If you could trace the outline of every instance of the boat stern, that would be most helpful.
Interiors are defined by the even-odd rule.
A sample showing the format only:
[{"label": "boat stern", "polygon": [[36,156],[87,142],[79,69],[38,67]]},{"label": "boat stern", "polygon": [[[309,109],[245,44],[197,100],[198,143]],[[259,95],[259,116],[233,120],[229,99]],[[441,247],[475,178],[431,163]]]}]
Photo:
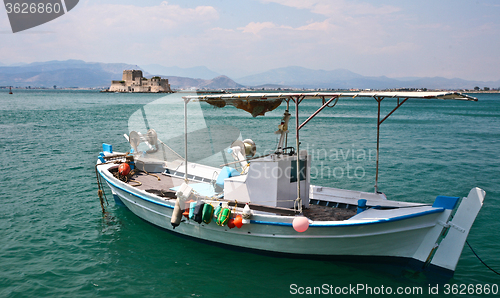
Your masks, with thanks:
[{"label": "boat stern", "polygon": [[[428,234],[415,254],[413,258],[424,263],[424,269],[438,271],[452,275],[455,270],[470,230],[483,204],[485,195],[485,191],[476,187],[469,192],[468,196],[463,198],[451,220],[442,218],[432,230]],[[449,217],[457,202],[456,198],[438,196],[433,207],[439,206],[446,209],[448,216]]]},{"label": "boat stern", "polygon": [[446,235],[437,248],[436,252],[430,262],[431,265],[453,271],[455,270],[469,232],[483,204],[485,195],[485,191],[476,187],[471,190],[468,196],[463,199],[456,212],[452,220],[446,223],[445,228],[448,230]]}]

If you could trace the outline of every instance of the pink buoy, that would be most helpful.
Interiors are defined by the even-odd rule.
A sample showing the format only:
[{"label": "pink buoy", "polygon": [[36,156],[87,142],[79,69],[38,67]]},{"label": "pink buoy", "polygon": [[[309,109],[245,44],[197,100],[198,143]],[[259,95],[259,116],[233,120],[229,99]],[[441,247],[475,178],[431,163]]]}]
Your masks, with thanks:
[{"label": "pink buoy", "polygon": [[308,229],[309,225],[309,221],[306,217],[300,216],[299,217],[295,217],[292,224],[294,229],[298,232],[304,232]]}]

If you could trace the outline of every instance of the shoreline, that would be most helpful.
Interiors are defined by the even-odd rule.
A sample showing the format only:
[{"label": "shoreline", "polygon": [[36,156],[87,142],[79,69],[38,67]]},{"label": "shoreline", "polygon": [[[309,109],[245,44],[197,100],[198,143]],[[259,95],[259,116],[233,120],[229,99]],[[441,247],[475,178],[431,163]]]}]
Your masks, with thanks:
[{"label": "shoreline", "polygon": [[[144,94],[149,93],[153,94],[164,93],[194,92],[203,93],[215,93],[248,92],[262,91],[271,92],[275,92],[279,91],[283,93],[300,91],[307,92],[385,92],[389,91],[414,92],[419,92],[419,89],[411,90],[404,88],[373,89],[326,89],[320,88],[316,89],[292,88],[267,88],[263,90],[260,88],[240,88],[236,89],[228,88],[212,89],[208,90],[200,89],[193,90],[187,89],[174,89],[170,92],[120,92],[110,91],[106,88],[92,87],[87,88],[83,87],[54,88],[44,87],[33,87],[29,88],[25,87],[13,87],[12,90],[34,90],[38,91],[42,90],[53,91],[62,90],[69,91],[73,90],[74,91],[96,91],[104,93],[139,93]],[[491,94],[500,93],[500,90],[478,90],[456,89],[426,89],[426,91],[434,92],[435,91],[453,92],[477,94]],[[2,86],[0,90],[9,90],[9,88]]]}]

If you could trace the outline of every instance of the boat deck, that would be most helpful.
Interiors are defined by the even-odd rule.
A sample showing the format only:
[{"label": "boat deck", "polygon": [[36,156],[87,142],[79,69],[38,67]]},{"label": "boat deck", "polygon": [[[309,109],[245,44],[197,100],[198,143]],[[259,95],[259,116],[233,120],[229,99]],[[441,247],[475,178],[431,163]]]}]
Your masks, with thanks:
[{"label": "boat deck", "polygon": [[131,176],[131,178],[125,183],[127,183],[141,190],[151,193],[153,193],[161,197],[176,198],[175,191],[171,190],[170,188],[176,187],[181,185],[184,181],[183,179],[166,175],[160,173],[148,174],[142,171],[138,171]]},{"label": "boat deck", "polygon": [[[184,182],[184,179],[160,173],[148,173],[141,171],[136,171],[126,183],[127,183],[137,188],[164,198],[176,198],[175,193],[171,188],[179,186]],[[316,221],[340,221],[348,219],[356,214],[356,210],[349,208],[340,208],[311,204],[310,203],[309,208],[303,210],[303,214],[310,219]],[[255,206],[251,206],[254,210],[258,210],[259,208]],[[287,215],[282,212],[278,212],[275,214]],[[272,210],[261,210],[269,213]],[[290,211],[288,215],[293,213],[291,209]],[[116,172],[116,170],[111,170],[111,172]],[[272,209],[272,207],[267,207],[267,209]]]},{"label": "boat deck", "polygon": [[356,210],[344,208],[340,208],[332,207],[317,205],[309,205],[309,208],[303,210],[303,215],[312,220],[317,221],[341,221],[346,220],[357,214],[356,213]]}]

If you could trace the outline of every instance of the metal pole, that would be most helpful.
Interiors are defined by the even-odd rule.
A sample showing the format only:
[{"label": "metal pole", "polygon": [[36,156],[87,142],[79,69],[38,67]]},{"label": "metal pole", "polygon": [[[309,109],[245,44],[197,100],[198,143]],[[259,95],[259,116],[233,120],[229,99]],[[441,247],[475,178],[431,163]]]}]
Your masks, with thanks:
[{"label": "metal pole", "polygon": [[[284,148],[288,147],[287,145],[288,137],[288,133],[286,133],[285,138],[285,144]],[[286,111],[289,111],[289,100],[291,99],[289,99],[286,101],[287,103]]]},{"label": "metal pole", "polygon": [[299,130],[304,126],[319,113],[326,107],[334,100],[340,98],[337,96],[335,96],[333,97],[325,103],[315,112],[299,126]]},{"label": "metal pole", "polygon": [[187,165],[188,160],[187,137],[187,105],[189,100],[185,99],[184,100],[184,134],[185,158],[185,172],[184,179],[187,184],[188,181],[188,177],[187,179],[188,171],[188,163]]},{"label": "metal pole", "polygon": [[380,127],[383,122],[390,116],[402,105],[410,98],[406,98],[401,102],[399,102],[399,98],[397,99],[398,101],[397,106],[381,120],[380,111],[381,113],[381,101],[385,98],[383,97],[379,97],[375,98],[378,103],[378,110],[377,131],[377,145],[376,166],[376,170],[375,189],[375,193],[378,193],[378,184],[379,162],[379,151],[380,131]]},{"label": "metal pole", "polygon": [[299,104],[299,98],[298,96],[295,100],[295,104],[296,124],[296,138],[297,158],[296,165],[297,185],[297,202],[299,206],[298,207],[299,212],[302,212],[302,204],[300,194],[300,150],[299,145],[300,147],[299,136],[299,112],[298,108]]},{"label": "metal pole", "polygon": [[376,98],[376,99],[378,103],[378,111],[377,130],[377,140],[376,159],[376,170],[375,187],[375,193],[378,193],[378,182],[379,162],[379,150],[380,130],[380,116],[381,100],[380,98]]}]

